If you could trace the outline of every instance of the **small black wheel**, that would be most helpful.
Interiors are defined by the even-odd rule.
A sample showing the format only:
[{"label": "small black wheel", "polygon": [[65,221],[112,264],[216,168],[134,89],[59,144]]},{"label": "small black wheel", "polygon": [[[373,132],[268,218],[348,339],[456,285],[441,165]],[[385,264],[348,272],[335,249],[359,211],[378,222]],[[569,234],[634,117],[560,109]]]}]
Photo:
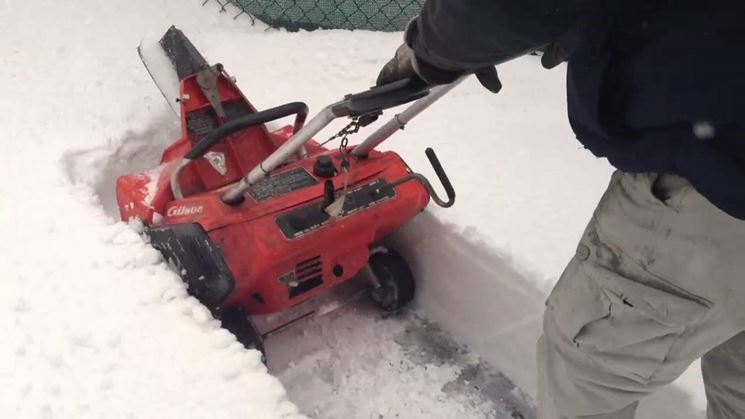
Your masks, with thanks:
[{"label": "small black wheel", "polygon": [[229,307],[224,309],[221,318],[221,323],[223,327],[234,335],[238,341],[247,349],[255,349],[261,352],[262,356],[262,362],[266,363],[265,351],[262,338],[250,318],[242,308]]},{"label": "small black wheel", "polygon": [[370,257],[368,262],[373,274],[380,286],[376,287],[371,290],[371,298],[381,309],[387,312],[397,312],[408,304],[413,300],[415,293],[415,281],[411,270],[405,259],[399,254],[392,250],[388,249],[384,251],[373,253]]}]

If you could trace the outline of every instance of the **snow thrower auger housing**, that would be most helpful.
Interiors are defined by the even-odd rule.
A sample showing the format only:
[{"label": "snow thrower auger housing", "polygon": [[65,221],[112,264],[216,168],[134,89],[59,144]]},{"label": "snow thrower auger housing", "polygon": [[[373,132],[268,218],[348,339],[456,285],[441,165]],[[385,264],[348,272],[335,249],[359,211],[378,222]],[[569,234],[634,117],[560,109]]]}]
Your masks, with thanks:
[{"label": "snow thrower auger housing", "polygon": [[[396,152],[379,152],[373,148],[453,86],[440,87],[431,91],[420,81],[411,80],[353,95],[326,108],[306,124],[307,106],[299,101],[258,112],[220,65],[209,66],[182,32],[172,27],[159,42],[171,61],[178,79],[178,108],[182,137],[163,151],[160,166],[148,172],[128,174],[117,179],[116,194],[122,220],[141,219],[152,244],[177,269],[191,293],[225,322],[233,324],[233,331],[246,346],[260,346],[262,334],[252,329],[249,316],[279,312],[295,306],[369,268],[373,300],[386,310],[395,311],[414,298],[414,280],[406,262],[394,251],[379,247],[380,241],[424,210],[431,198],[444,207],[454,204],[455,193],[432,149],[427,149],[428,156],[447,193],[447,202],[437,197],[426,178],[413,172]],[[378,117],[384,109],[415,100],[419,100],[359,145],[327,149],[310,139],[335,118],[352,117],[354,129]],[[270,132],[264,123],[290,116],[295,117],[293,125]],[[142,57],[157,83],[153,70]]]}]

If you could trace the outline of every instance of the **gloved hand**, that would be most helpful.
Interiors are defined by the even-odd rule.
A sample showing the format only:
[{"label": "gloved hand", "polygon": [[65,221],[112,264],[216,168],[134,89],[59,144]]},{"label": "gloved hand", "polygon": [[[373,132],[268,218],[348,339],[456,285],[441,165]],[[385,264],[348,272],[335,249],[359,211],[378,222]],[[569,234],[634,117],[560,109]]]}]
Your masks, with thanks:
[{"label": "gloved hand", "polygon": [[557,66],[563,62],[566,62],[568,58],[568,54],[561,46],[558,42],[553,42],[540,49],[543,54],[541,58],[541,62],[543,67],[547,69],[551,69]]},{"label": "gloved hand", "polygon": [[[379,86],[400,80],[417,76],[426,82],[431,85],[447,84],[456,80],[467,73],[466,71],[451,71],[440,69],[425,62],[417,58],[411,48],[405,42],[397,50],[394,56],[383,68],[380,72],[377,79],[376,85]],[[495,67],[489,66],[473,72],[484,87],[494,93],[500,92],[502,86]]]}]

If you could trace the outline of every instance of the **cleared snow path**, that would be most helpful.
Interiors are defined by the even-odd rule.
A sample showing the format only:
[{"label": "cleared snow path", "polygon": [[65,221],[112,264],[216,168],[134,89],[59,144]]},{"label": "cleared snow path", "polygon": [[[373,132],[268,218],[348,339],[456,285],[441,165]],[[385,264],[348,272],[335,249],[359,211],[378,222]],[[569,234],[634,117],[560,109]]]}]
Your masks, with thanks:
[{"label": "cleared snow path", "polygon": [[308,322],[271,340],[268,347],[272,357],[269,366],[270,372],[277,375],[285,386],[292,400],[312,417],[330,419],[405,418],[535,419],[534,408],[530,399],[508,379],[454,341],[442,329],[419,318],[409,312],[398,317],[384,317],[363,300],[354,306],[349,306]]}]

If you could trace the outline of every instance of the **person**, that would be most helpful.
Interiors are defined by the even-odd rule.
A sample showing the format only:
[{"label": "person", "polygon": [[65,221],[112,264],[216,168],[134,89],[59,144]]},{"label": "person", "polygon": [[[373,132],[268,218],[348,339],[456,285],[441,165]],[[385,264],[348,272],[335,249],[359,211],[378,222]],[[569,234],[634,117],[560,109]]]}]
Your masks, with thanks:
[{"label": "person", "polygon": [[701,358],[710,419],[745,419],[745,203],[745,134],[742,123],[745,109],[745,78],[743,64],[745,2],[714,0],[565,1],[561,0],[429,0],[405,31],[405,42],[379,74],[378,85],[415,76],[431,84],[448,83],[473,72],[493,92],[501,87],[493,66],[538,49],[546,51],[541,60],[546,68],[567,60],[567,96],[569,121],[579,141],[598,157],[607,158],[616,170],[581,239],[575,254],[547,300],[542,335],[538,343],[539,418],[633,419],[639,400],[681,375],[696,359]]}]

